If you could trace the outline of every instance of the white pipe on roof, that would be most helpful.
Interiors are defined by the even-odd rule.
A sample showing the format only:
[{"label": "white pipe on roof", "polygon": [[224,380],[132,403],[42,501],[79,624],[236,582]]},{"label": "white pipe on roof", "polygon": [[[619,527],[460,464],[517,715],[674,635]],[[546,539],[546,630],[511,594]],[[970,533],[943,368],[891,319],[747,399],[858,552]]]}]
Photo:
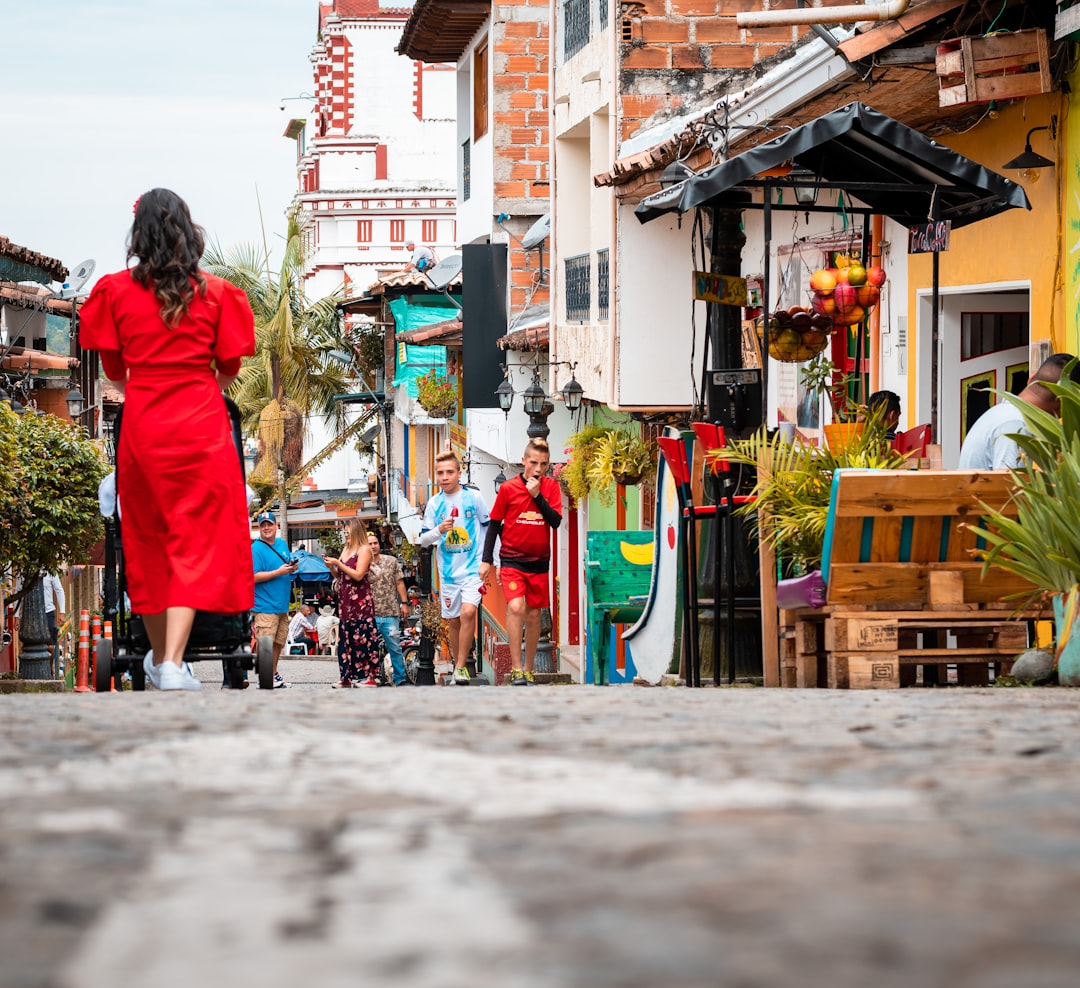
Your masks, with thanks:
[{"label": "white pipe on roof", "polygon": [[884,21],[896,19],[908,9],[911,0],[888,0],[883,3],[838,7],[825,7],[741,12],[736,14],[737,25],[741,27],[852,23],[864,21]]}]

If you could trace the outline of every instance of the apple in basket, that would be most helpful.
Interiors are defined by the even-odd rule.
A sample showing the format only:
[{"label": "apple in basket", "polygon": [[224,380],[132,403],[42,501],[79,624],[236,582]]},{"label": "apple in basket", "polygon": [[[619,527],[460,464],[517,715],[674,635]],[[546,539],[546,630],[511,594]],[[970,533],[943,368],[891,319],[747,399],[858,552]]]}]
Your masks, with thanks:
[{"label": "apple in basket", "polygon": [[837,280],[834,274],[828,269],[818,269],[811,274],[809,282],[810,287],[813,291],[821,293],[831,293],[836,286]]},{"label": "apple in basket", "polygon": [[886,279],[886,274],[884,269],[879,266],[872,266],[867,269],[867,283],[879,289],[885,283]]},{"label": "apple in basket", "polygon": [[837,312],[843,315],[857,305],[857,293],[855,287],[845,282],[840,282],[834,291],[833,298],[836,305]]},{"label": "apple in basket", "polygon": [[815,313],[831,318],[837,312],[837,307],[833,291],[826,295],[815,295],[812,301],[812,307]]}]

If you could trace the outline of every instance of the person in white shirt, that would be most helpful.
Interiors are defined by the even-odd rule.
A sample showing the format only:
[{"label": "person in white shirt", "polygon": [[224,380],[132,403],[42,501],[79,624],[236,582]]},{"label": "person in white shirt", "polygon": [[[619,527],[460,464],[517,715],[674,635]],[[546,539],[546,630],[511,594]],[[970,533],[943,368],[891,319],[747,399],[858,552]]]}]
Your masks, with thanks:
[{"label": "person in white shirt", "polygon": [[[977,419],[964,438],[959,457],[959,470],[996,470],[1014,468],[1019,465],[1021,452],[1012,435],[1027,432],[1022,412],[1013,402],[1002,398]],[[1060,401],[1045,384],[1059,382],[1063,370],[1074,358],[1071,354],[1059,353],[1050,357],[1032,374],[1026,387],[1015,397],[1019,400],[1057,416],[1060,411]],[[1070,375],[1073,381],[1080,383],[1080,365],[1076,365]]]},{"label": "person in white shirt", "polygon": [[49,631],[52,649],[54,669],[57,669],[56,656],[56,650],[58,638],[58,627],[64,622],[66,615],[66,596],[62,583],[57,574],[49,573],[44,576],[42,580],[44,595],[44,605],[46,621]]},{"label": "person in white shirt", "polygon": [[289,625],[287,643],[287,647],[296,644],[307,646],[313,645],[309,632],[317,629],[317,620],[315,616],[315,608],[310,604],[304,603],[294,614]]},{"label": "person in white shirt", "polygon": [[405,248],[411,252],[410,261],[401,271],[415,271],[423,272],[433,267],[436,262],[434,251],[429,247],[422,245],[418,245],[411,239],[405,242]]}]

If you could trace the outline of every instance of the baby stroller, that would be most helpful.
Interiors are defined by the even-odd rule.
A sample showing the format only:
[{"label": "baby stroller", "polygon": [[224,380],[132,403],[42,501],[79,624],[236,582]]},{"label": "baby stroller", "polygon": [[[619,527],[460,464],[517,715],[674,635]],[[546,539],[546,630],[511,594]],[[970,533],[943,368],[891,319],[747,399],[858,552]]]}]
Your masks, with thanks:
[{"label": "baby stroller", "polygon": [[[120,512],[114,497],[111,513],[105,513],[105,560],[103,586],[104,620],[112,622],[113,639],[99,639],[95,649],[94,685],[97,692],[108,692],[114,676],[119,691],[122,674],[129,671],[134,691],[145,690],[144,657],[151,647],[141,616],[129,613],[125,605],[126,583]],[[273,637],[259,636],[255,651],[251,650],[251,614],[247,612],[233,614],[197,611],[184,657],[185,661],[222,659],[229,684],[233,689],[247,686],[247,670],[256,669],[260,689],[273,689]],[[226,396],[225,403],[231,420],[241,477],[244,472],[239,408]],[[119,445],[122,410],[115,421],[113,467]]]}]

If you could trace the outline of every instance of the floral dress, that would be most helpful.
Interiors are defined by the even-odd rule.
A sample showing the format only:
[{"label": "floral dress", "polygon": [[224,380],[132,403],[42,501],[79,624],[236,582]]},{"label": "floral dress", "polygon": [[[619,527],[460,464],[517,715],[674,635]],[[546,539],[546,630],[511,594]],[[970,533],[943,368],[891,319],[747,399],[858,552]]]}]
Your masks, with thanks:
[{"label": "floral dress", "polygon": [[[366,574],[359,582],[341,574],[339,578],[339,630],[338,653],[340,680],[347,682],[360,682],[376,676],[380,654],[380,637],[375,620],[374,601]],[[358,563],[358,552],[344,561],[347,566],[354,569]]]}]

